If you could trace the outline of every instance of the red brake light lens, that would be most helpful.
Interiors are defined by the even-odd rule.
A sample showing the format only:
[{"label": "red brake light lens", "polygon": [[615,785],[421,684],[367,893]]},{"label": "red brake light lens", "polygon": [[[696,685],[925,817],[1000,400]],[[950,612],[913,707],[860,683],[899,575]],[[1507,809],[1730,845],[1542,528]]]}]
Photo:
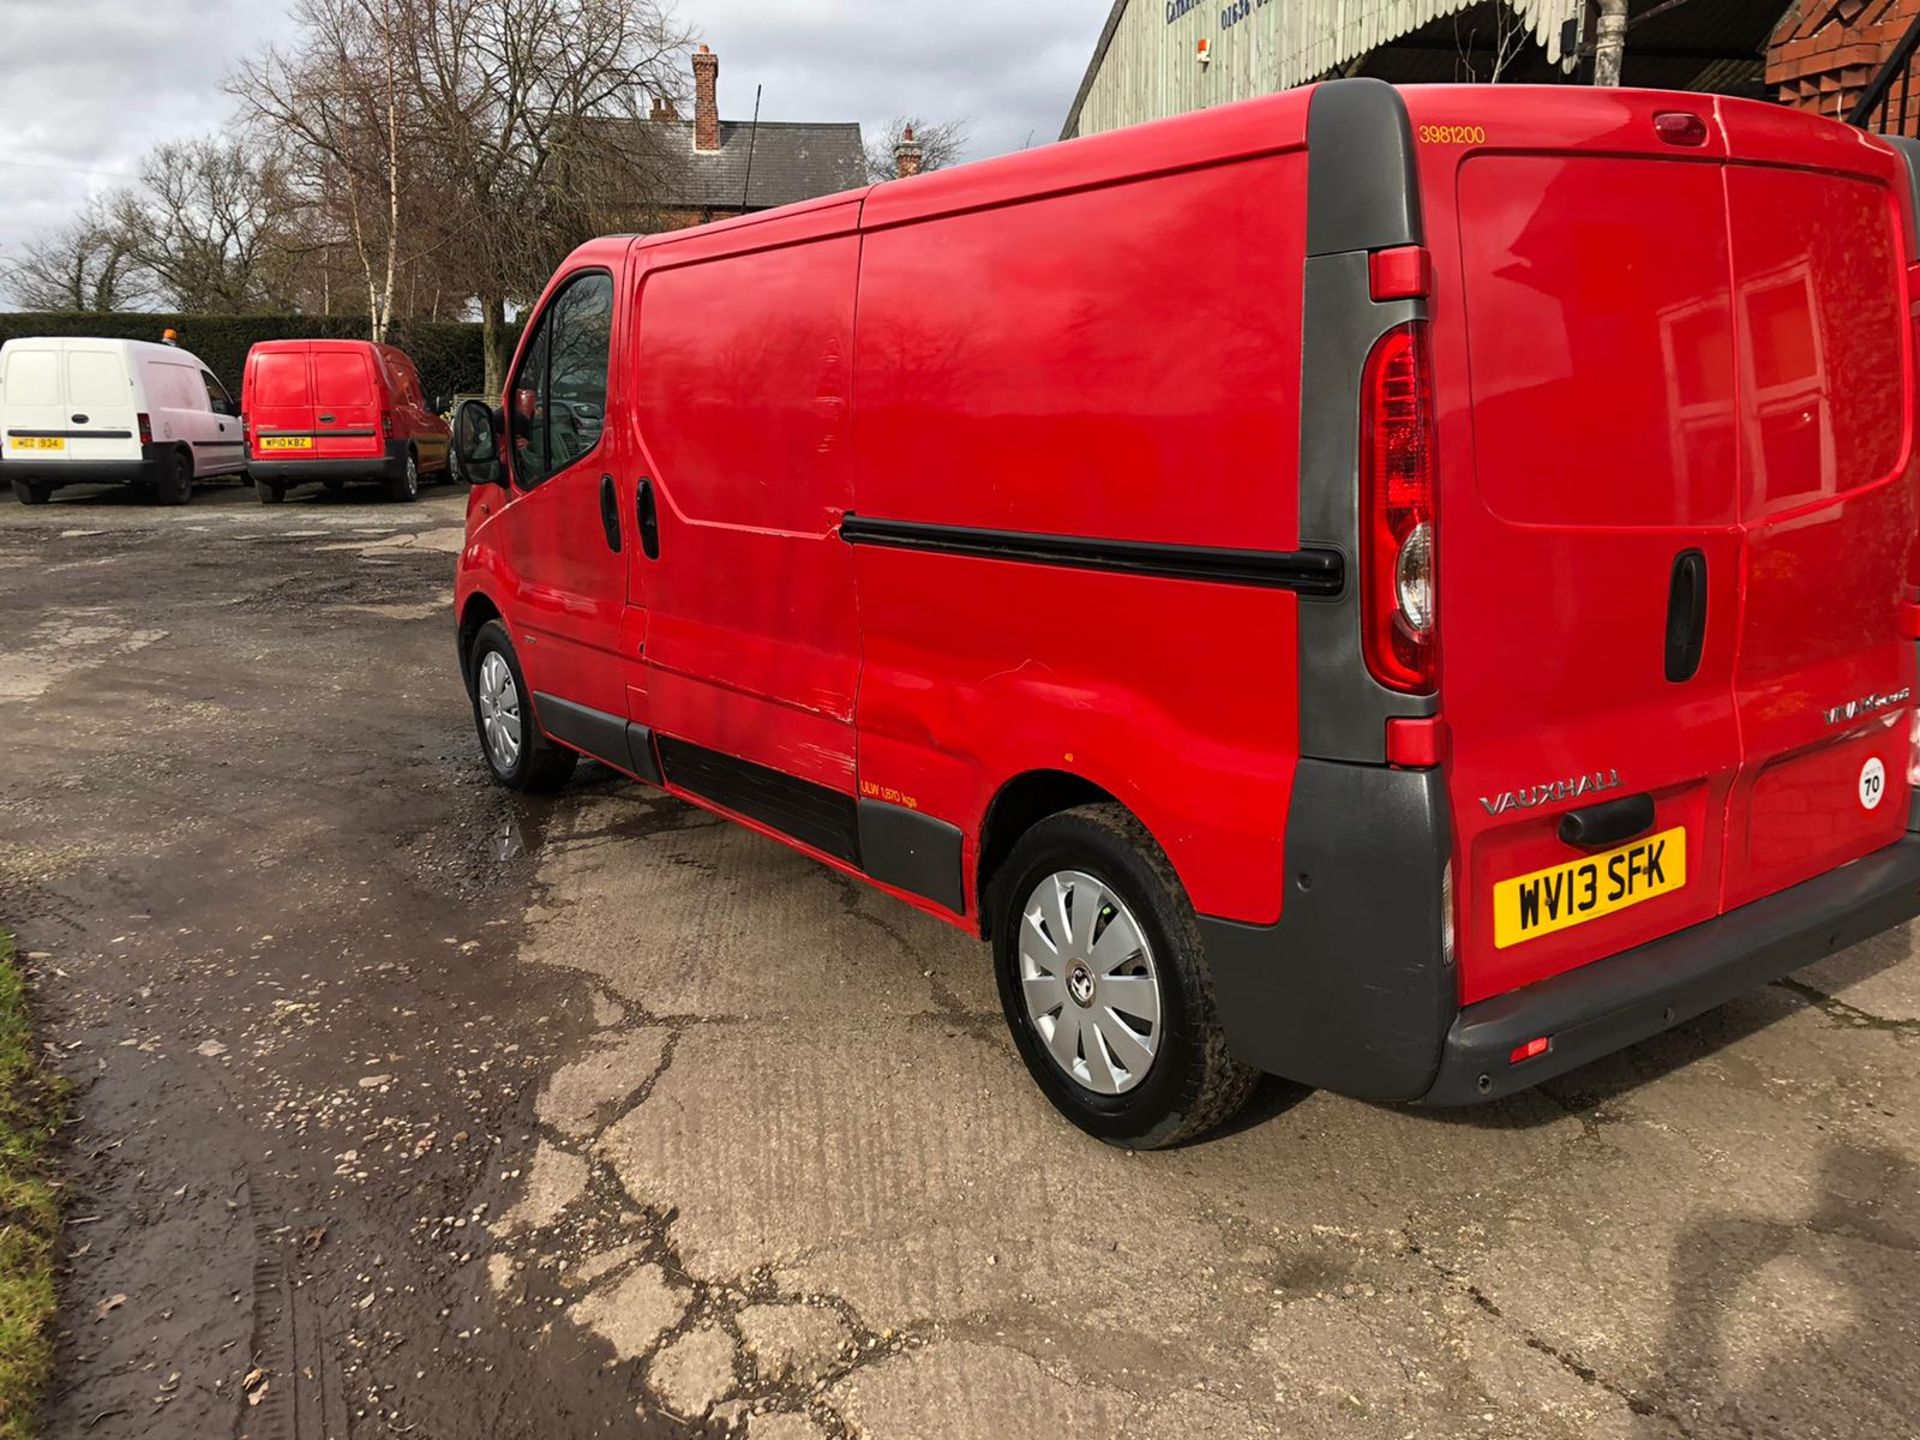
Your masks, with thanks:
[{"label": "red brake light lens", "polygon": [[1425,324],[1416,320],[1389,331],[1376,342],[1365,367],[1362,391],[1361,477],[1362,495],[1360,576],[1364,651],[1369,670],[1383,686],[1406,693],[1429,693],[1436,684],[1435,465],[1431,381]]},{"label": "red brake light lens", "polygon": [[1709,138],[1709,131],[1706,121],[1700,115],[1687,112],[1661,112],[1654,116],[1654,127],[1659,138],[1666,143],[1688,147],[1705,146]]},{"label": "red brake light lens", "polygon": [[140,413],[136,416],[140,442],[144,446],[151,445],[153,441],[151,419],[148,413]]}]

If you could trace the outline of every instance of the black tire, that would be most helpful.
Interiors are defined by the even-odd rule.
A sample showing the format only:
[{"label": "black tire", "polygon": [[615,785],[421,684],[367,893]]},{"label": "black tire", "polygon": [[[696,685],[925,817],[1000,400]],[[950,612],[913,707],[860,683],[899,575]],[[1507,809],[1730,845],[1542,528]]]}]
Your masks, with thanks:
[{"label": "black tire", "polygon": [[160,464],[155,483],[155,500],[163,506],[183,506],[189,503],[192,495],[193,471],[191,456],[185,450],[174,450]]},{"label": "black tire", "polygon": [[50,500],[53,488],[49,483],[42,481],[33,481],[15,478],[12,482],[12,490],[19,503],[29,505],[45,504]]},{"label": "black tire", "polygon": [[[504,625],[496,619],[483,625],[474,638],[466,669],[471,703],[482,754],[496,782],[508,788],[525,793],[549,793],[561,789],[571,777],[579,760],[578,753],[550,741],[540,730],[533,712],[532,694],[527,685]],[[518,752],[510,764],[498,757],[489,741],[486,720],[483,715],[481,689],[488,655],[498,654],[507,667],[517,699],[521,741]]]},{"label": "black tire", "polygon": [[[1044,1094],[1069,1121],[1100,1140],[1129,1149],[1158,1149],[1191,1140],[1226,1122],[1246,1103],[1259,1073],[1231,1057],[1217,1013],[1212,984],[1194,911],[1170,863],[1145,828],[1120,805],[1088,805],[1047,817],[1021,837],[991,888],[995,966],[1005,1015],[1019,1053]],[[1023,1000],[1018,939],[1026,900],[1047,877],[1065,871],[1083,872],[1125,902],[1150,947],[1160,985],[1156,1051],[1143,1079],[1120,1095],[1101,1094],[1079,1082],[1054,1061]]]},{"label": "black tire", "polygon": [[285,500],[286,488],[283,482],[262,478],[254,478],[254,485],[258,500],[263,504],[280,504]]},{"label": "black tire", "polygon": [[417,500],[420,492],[420,476],[416,454],[409,448],[402,471],[388,480],[386,490],[388,500],[407,504]]}]

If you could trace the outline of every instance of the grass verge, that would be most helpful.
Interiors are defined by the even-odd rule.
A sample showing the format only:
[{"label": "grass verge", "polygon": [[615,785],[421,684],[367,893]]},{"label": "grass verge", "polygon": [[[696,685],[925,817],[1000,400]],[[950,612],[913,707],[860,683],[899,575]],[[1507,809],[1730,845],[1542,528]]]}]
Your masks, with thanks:
[{"label": "grass verge", "polygon": [[36,1432],[38,1399],[50,1369],[52,1348],[50,1329],[56,1306],[53,1265],[59,1229],[58,1205],[46,1153],[65,1115],[64,1093],[35,1065],[31,1027],[11,937],[0,930],[0,1440],[29,1440]]}]

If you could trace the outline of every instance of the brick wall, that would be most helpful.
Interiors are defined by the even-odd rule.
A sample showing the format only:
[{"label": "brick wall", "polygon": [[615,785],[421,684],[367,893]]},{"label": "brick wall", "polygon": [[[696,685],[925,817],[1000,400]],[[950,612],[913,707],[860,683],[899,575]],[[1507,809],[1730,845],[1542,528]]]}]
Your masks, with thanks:
[{"label": "brick wall", "polygon": [[[1843,120],[1871,82],[1896,44],[1920,14],[1920,0],[1797,0],[1777,26],[1768,47],[1766,78],[1781,102]],[[1920,74],[1914,75],[1904,102],[1900,82],[1895,80],[1885,126],[1874,125],[1899,134],[1920,135]]]}]

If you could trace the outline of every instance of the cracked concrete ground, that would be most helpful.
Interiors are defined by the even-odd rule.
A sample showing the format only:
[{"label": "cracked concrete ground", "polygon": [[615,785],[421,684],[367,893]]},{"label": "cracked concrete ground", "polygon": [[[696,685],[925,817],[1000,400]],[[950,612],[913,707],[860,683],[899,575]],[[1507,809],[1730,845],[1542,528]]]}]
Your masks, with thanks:
[{"label": "cracked concrete ground", "polygon": [[[482,786],[432,589],[444,581],[449,495],[410,512],[370,505],[140,511],[105,505],[0,511],[0,588],[23,636],[85,626],[68,647],[29,642],[37,681],[0,695],[17,750],[0,761],[0,903],[32,949],[51,1040],[86,1081],[78,1185],[109,1244],[69,1260],[70,1331],[52,1434],[125,1403],[91,1434],[230,1434],[733,1434],[768,1440],[865,1435],[1903,1437],[1920,1432],[1920,972],[1902,928],[1540,1091],[1469,1113],[1368,1106],[1271,1082],[1229,1134],[1170,1154],[1125,1155],[1067,1129],[1037,1095],[1004,1036],[983,946],[767,841],[590,768],[555,802],[512,801]],[[297,653],[301,722],[235,777],[234,738],[272,715]],[[224,1360],[192,1371],[205,1394],[155,1406],[172,1360],[137,1325]],[[126,689],[167,694],[169,778],[154,775]],[[241,1395],[260,1354],[294,1397],[268,1426]],[[154,1242],[240,1213],[233,1258]],[[408,677],[394,713],[367,724],[364,671],[401,666]],[[172,1198],[197,1149],[242,1185]],[[239,824],[246,837],[209,869],[208,833]],[[90,1306],[109,1287],[136,1300],[95,1324]],[[243,568],[232,607],[208,583]],[[316,760],[332,735],[354,763]],[[265,1256],[285,1293],[255,1284]],[[306,1338],[280,1344],[287,1308]],[[142,864],[114,853],[134,832]]]}]

